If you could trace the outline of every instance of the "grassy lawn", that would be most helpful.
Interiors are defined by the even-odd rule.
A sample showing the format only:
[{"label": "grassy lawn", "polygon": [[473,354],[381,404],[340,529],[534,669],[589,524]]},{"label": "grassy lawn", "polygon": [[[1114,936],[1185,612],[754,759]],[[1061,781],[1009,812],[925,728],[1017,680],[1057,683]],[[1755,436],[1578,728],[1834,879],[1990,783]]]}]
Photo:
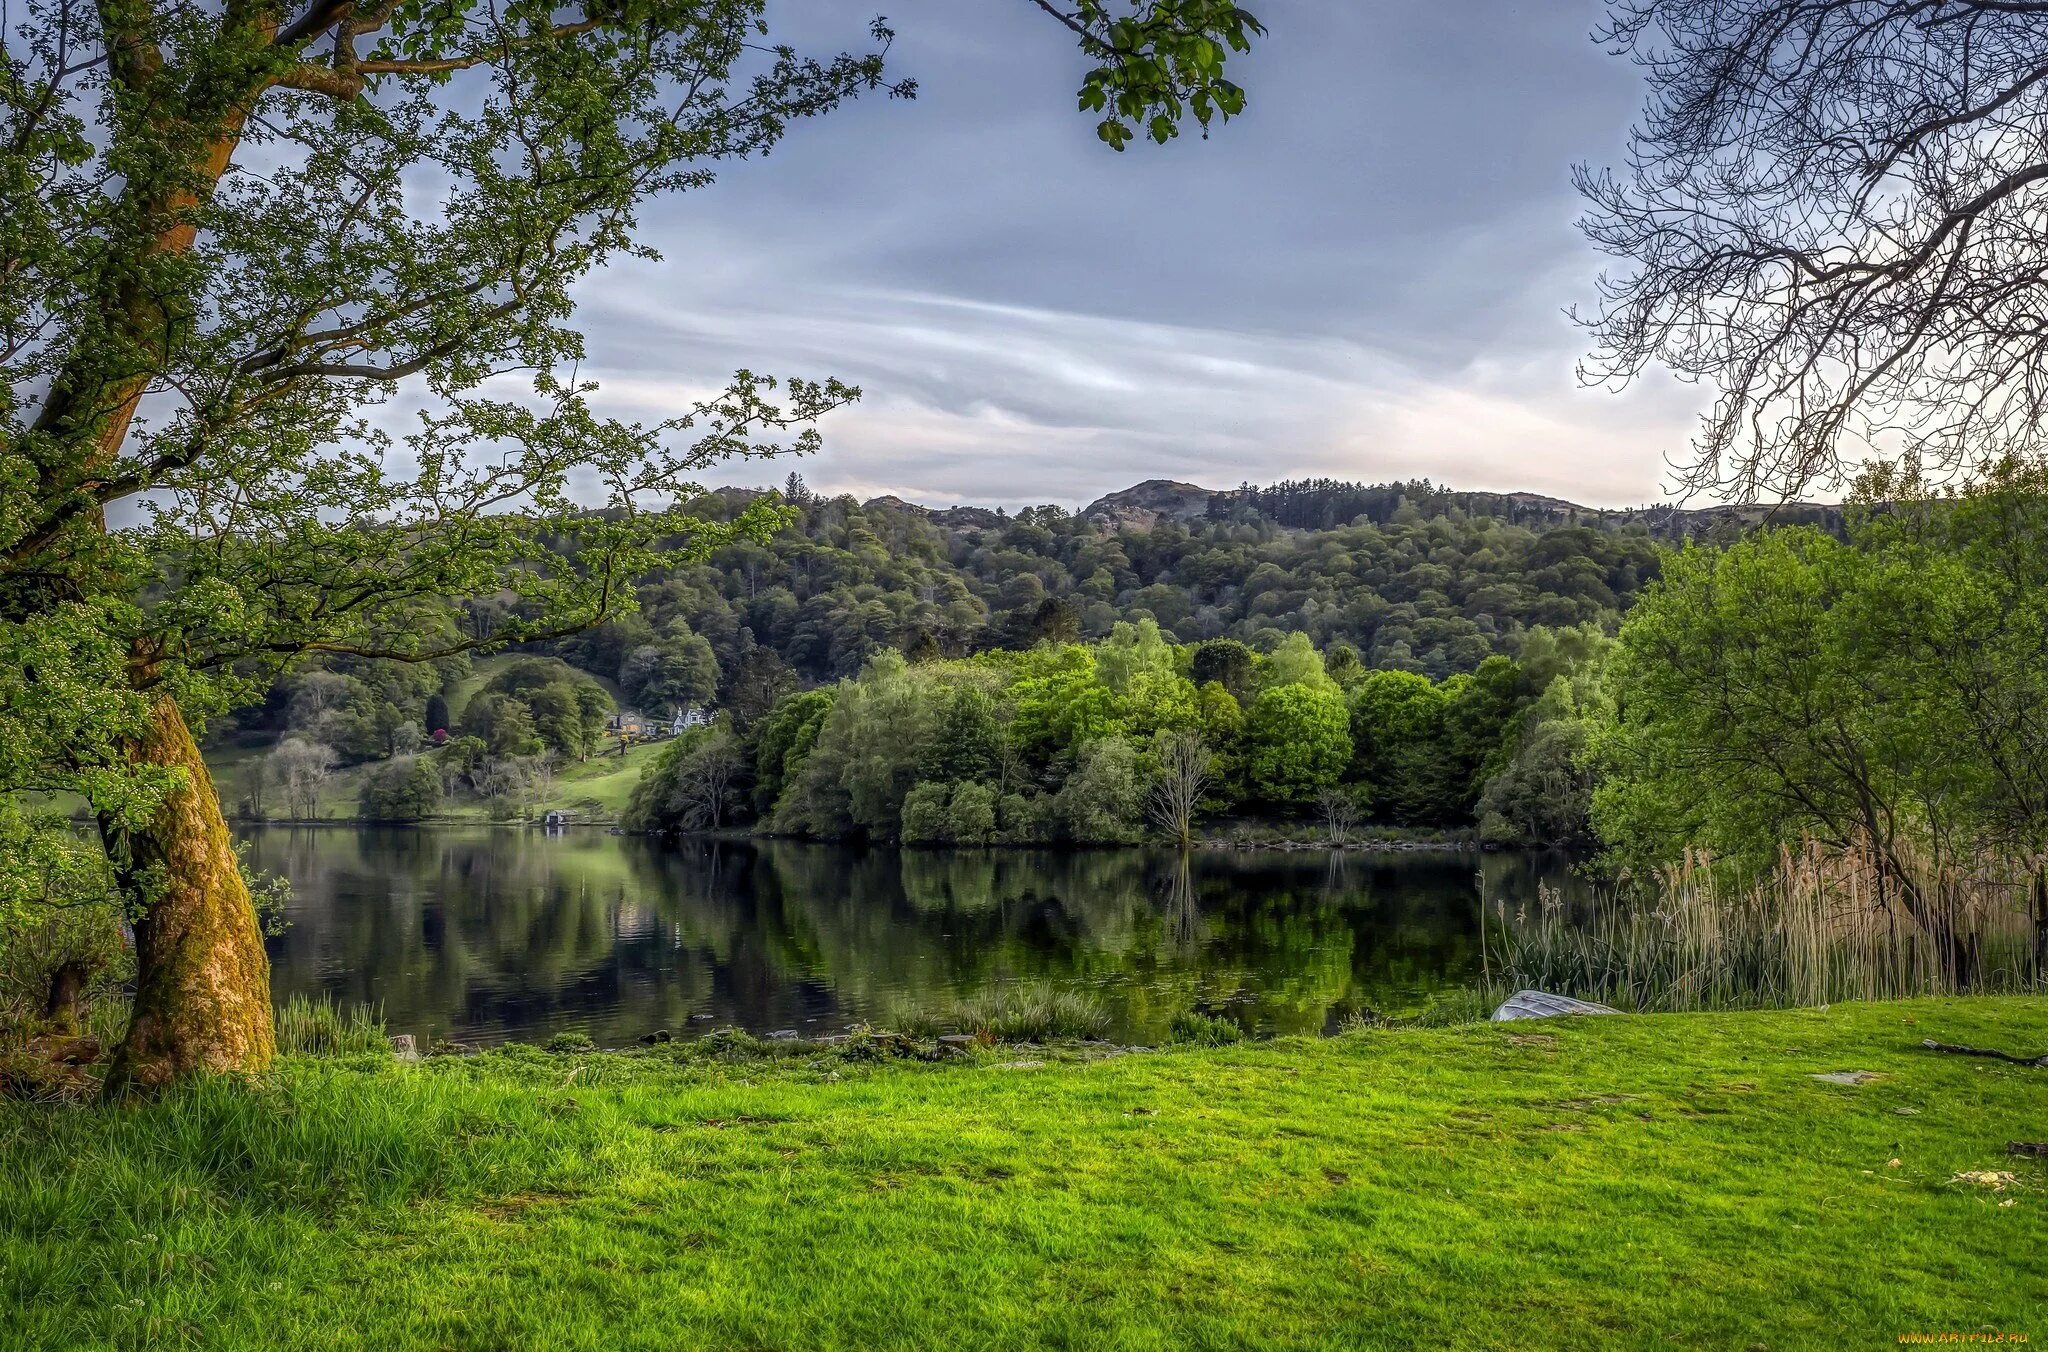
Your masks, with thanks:
[{"label": "grassy lawn", "polygon": [[[1617,1018],[1392,1032],[1078,1061],[1002,1048],[956,1064],[866,1063],[797,1051],[779,1063],[715,1059],[681,1044],[634,1054],[554,1055],[528,1048],[419,1064],[292,1058],[266,1083],[205,1085],[140,1110],[0,1108],[0,1345],[447,1348],[1877,1348],[1911,1332],[2048,1331],[2048,1168],[2004,1155],[2008,1139],[2048,1140],[2048,1071],[1923,1053],[1922,1036],[2036,1051],[2048,1048],[2048,999],[1921,1002],[1781,1013]],[[1843,1069],[1879,1074],[1858,1088],[1810,1078]],[[1980,1169],[2014,1173],[2002,1189],[1954,1178]]]},{"label": "grassy lawn", "polygon": [[556,772],[549,797],[535,810],[542,812],[554,808],[578,809],[580,817],[593,812],[607,818],[616,818],[625,808],[635,786],[666,743],[644,742],[627,749],[623,758],[610,750],[586,761],[567,763]]}]

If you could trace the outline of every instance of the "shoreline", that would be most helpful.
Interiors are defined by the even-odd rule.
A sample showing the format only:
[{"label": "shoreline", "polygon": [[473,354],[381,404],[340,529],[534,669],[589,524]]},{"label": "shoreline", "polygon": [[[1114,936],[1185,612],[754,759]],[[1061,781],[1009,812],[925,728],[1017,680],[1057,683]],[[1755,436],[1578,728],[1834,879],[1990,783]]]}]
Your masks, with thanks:
[{"label": "shoreline", "polygon": [[[344,817],[299,819],[228,816],[224,818],[231,827],[415,830],[482,828],[585,833],[599,831],[612,836],[661,842],[774,842],[854,850],[890,850],[902,852],[974,854],[996,852],[1080,853],[1118,850],[1171,851],[1181,848],[1167,841],[1142,841],[1133,843],[993,842],[984,845],[910,844],[891,842],[857,842],[743,829],[660,832],[627,830],[608,820],[570,821],[551,827],[541,820],[499,820],[453,816],[413,820],[383,821]],[[1583,847],[1567,845],[1503,845],[1479,842],[1472,833],[1454,832],[1439,836],[1358,838],[1338,843],[1302,838],[1250,839],[1210,836],[1191,841],[1188,850],[1245,853],[1406,853],[1410,852],[1528,854],[1570,857],[1583,854]]]}]

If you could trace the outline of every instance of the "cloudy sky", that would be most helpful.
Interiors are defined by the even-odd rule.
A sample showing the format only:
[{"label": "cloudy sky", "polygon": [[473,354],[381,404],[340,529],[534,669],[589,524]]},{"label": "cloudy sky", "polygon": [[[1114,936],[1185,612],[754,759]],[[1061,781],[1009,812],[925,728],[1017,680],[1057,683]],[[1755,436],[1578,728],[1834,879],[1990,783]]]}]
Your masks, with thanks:
[{"label": "cloudy sky", "polygon": [[[585,287],[582,319],[608,408],[641,417],[679,408],[736,369],[844,378],[864,387],[864,402],[827,420],[827,452],[800,467],[815,488],[941,504],[1081,503],[1144,478],[1169,477],[1218,486],[1311,474],[1368,480],[1425,476],[1454,487],[1538,490],[1597,505],[1633,505],[1663,496],[1666,457],[1682,452],[1699,392],[1662,379],[1622,395],[1578,388],[1573,369],[1583,341],[1562,310],[1589,300],[1599,261],[1575,235],[1571,163],[1614,161],[1639,96],[1634,72],[1589,41],[1599,1],[1263,0],[1267,42],[1231,67],[1252,106],[1211,138],[1108,152],[1073,105],[1083,59],[1026,0],[894,0],[892,65],[921,84],[915,102],[867,101],[797,129],[774,155],[655,210],[646,223],[664,261],[615,267]],[[779,36],[812,47],[858,46],[873,7],[846,0],[774,0]],[[743,484],[781,477],[755,463],[713,478]]]}]

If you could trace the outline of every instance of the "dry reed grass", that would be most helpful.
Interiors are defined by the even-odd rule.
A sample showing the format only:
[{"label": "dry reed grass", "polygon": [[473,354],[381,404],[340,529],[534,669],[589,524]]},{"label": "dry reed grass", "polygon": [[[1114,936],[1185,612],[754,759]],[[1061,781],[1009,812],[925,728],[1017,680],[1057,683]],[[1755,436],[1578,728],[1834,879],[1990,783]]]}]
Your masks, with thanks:
[{"label": "dry reed grass", "polygon": [[1710,860],[1694,854],[1649,882],[1598,889],[1589,900],[1569,905],[1555,889],[1541,888],[1537,905],[1511,910],[1499,903],[1488,920],[1486,963],[1488,984],[1545,989],[1639,1011],[1785,1007],[1949,994],[2034,992],[2048,987],[2031,862],[1982,859],[1967,870],[1933,868],[1917,858],[1905,860],[1905,871],[1881,868],[1871,850],[1836,851],[1809,842],[1783,850],[1773,871],[1746,885],[1732,883]]}]

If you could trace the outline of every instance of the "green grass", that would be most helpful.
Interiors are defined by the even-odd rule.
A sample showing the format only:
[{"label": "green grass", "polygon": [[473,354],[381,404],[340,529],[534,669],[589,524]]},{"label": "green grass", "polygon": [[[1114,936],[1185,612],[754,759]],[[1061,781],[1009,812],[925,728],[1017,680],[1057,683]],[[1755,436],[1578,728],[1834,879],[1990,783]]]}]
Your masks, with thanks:
[{"label": "green grass", "polygon": [[[2012,998],[1408,1030],[1073,1061],[1000,1049],[945,1065],[791,1053],[780,1062],[719,1058],[681,1044],[640,1053],[550,1055],[532,1048],[404,1066],[383,1058],[289,1059],[264,1084],[205,1083],[138,1110],[0,1107],[0,1346],[307,1348],[1839,1348],[1895,1346],[1901,1333],[2001,1330],[2048,1337],[2048,1180],[2042,1162],[2006,1158],[2007,1140],[2048,1138],[2048,1071],[1924,1053],[1923,1036],[2037,1052],[2048,1047],[2048,1000]],[[1954,1179],[1980,1169],[2017,1175],[2002,1191]],[[1855,1089],[1810,1078],[1843,1069],[1882,1076]]]},{"label": "green grass", "polygon": [[543,812],[552,808],[577,809],[580,816],[593,809],[607,818],[616,818],[624,809],[641,777],[666,743],[643,742],[628,749],[625,755],[607,754],[582,762],[570,762],[558,771],[553,782],[551,794],[538,810]]},{"label": "green grass", "polygon": [[1212,1046],[1228,1045],[1243,1040],[1244,1034],[1239,1024],[1229,1019],[1205,1014],[1189,1009],[1175,1016],[1170,1027],[1170,1034],[1172,1042]]}]

